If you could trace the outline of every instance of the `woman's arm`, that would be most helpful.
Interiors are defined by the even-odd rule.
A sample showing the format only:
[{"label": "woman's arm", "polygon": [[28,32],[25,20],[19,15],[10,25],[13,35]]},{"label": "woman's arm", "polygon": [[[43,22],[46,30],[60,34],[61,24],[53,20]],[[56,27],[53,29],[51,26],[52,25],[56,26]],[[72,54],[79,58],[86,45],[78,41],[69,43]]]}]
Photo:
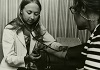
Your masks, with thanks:
[{"label": "woman's arm", "polygon": [[[14,30],[11,30],[7,28],[5,28],[3,34],[2,45],[3,43],[3,51],[5,60],[10,66],[14,66],[17,67],[22,65],[23,63],[24,65],[24,56],[17,56],[17,52],[15,52],[15,47],[14,42],[15,44],[14,40],[14,36],[15,32]],[[10,25],[9,24],[9,26],[10,26]]]},{"label": "woman's arm", "polygon": [[46,49],[45,50],[49,53],[54,55],[60,58],[65,58],[65,56],[67,52],[67,50],[63,51],[64,48],[69,48],[66,46],[63,48],[62,49],[63,45],[57,42],[56,41],[48,32],[46,32],[43,37],[44,44],[48,45],[49,47]]}]

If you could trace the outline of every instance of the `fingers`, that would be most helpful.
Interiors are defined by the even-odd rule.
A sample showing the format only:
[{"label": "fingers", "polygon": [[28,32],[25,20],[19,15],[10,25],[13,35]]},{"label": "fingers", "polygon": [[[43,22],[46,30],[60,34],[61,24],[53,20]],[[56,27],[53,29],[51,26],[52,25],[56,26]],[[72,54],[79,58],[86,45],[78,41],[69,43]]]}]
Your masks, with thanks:
[{"label": "fingers", "polygon": [[59,50],[66,51],[68,48],[68,46],[61,46],[60,45]]},{"label": "fingers", "polygon": [[37,54],[32,53],[29,55],[36,57],[40,56],[40,54],[36,53]]},{"label": "fingers", "polygon": [[[31,54],[29,55],[29,60],[30,60],[30,62],[33,62],[36,61],[41,58],[41,55],[39,55],[38,54],[36,55],[36,54]],[[38,55],[38,56],[37,56]]]},{"label": "fingers", "polygon": [[36,56],[36,57],[32,55],[34,54],[29,54],[31,55],[28,55],[24,57],[24,60],[27,64],[29,62],[33,62],[41,58],[41,55]]},{"label": "fingers", "polygon": [[37,60],[41,58],[41,55],[37,56],[38,57],[31,56],[31,59],[32,61]]},{"label": "fingers", "polygon": [[37,66],[32,62],[30,62],[30,66],[29,70],[37,70]]}]

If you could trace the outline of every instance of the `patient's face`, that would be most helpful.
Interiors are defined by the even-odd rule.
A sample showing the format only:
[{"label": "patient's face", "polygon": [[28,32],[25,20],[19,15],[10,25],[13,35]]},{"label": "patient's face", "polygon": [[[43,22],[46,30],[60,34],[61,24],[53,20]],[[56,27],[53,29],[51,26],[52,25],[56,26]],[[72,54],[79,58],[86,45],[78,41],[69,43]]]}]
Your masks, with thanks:
[{"label": "patient's face", "polygon": [[[79,30],[83,30],[87,29],[89,24],[87,20],[82,17],[79,13],[75,13],[77,14],[74,14],[74,19],[76,23],[77,27]],[[84,14],[83,16],[85,16]]]}]

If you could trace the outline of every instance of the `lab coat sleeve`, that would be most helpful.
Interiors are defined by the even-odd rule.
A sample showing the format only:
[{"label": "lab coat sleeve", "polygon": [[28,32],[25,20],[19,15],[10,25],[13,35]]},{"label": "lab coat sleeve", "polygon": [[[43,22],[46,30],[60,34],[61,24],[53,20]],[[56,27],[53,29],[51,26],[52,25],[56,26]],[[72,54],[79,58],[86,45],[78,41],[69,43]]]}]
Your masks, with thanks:
[{"label": "lab coat sleeve", "polygon": [[3,43],[3,51],[5,60],[10,66],[19,67],[24,64],[24,56],[17,56],[17,52],[15,52],[14,38],[14,36],[15,32],[12,30],[5,28],[3,34],[2,45]]},{"label": "lab coat sleeve", "polygon": [[61,46],[63,45],[57,42],[56,41],[53,37],[54,36],[52,36],[46,31],[44,35],[43,40],[46,45],[50,45],[52,49],[53,48],[56,49],[60,46]]},{"label": "lab coat sleeve", "polygon": [[[48,47],[44,50],[47,51],[48,53],[52,54],[60,58],[65,58],[65,55],[66,55],[67,51],[59,51],[59,50],[61,46],[64,46],[61,44],[60,43],[56,42],[56,40],[53,38],[53,36],[48,33],[48,31],[45,28],[44,26],[41,26],[41,32],[43,34],[43,43],[46,44]],[[58,52],[59,51],[59,52]]]},{"label": "lab coat sleeve", "polygon": [[40,26],[41,28],[41,33],[43,36],[43,43],[50,46],[50,47],[54,49],[58,49],[60,45],[61,46],[62,46],[60,43],[56,42],[56,41],[53,37],[53,36],[49,34],[45,27],[41,24]]},{"label": "lab coat sleeve", "polygon": [[60,58],[65,58],[66,54],[67,54],[67,50],[65,51],[59,51],[60,47],[64,46],[63,45],[55,41],[55,40],[47,31],[44,36],[44,40],[43,38],[45,44],[49,46],[45,51],[47,51],[47,52],[56,56]]}]

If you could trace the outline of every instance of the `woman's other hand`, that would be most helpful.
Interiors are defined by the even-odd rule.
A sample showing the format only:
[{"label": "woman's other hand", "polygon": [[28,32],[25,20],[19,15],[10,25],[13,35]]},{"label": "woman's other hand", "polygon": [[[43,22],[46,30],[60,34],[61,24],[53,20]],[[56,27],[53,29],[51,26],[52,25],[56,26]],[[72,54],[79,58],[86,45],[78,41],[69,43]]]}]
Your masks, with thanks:
[{"label": "woman's other hand", "polygon": [[41,55],[32,53],[30,55],[26,55],[24,58],[25,63],[33,62],[41,58]]}]

